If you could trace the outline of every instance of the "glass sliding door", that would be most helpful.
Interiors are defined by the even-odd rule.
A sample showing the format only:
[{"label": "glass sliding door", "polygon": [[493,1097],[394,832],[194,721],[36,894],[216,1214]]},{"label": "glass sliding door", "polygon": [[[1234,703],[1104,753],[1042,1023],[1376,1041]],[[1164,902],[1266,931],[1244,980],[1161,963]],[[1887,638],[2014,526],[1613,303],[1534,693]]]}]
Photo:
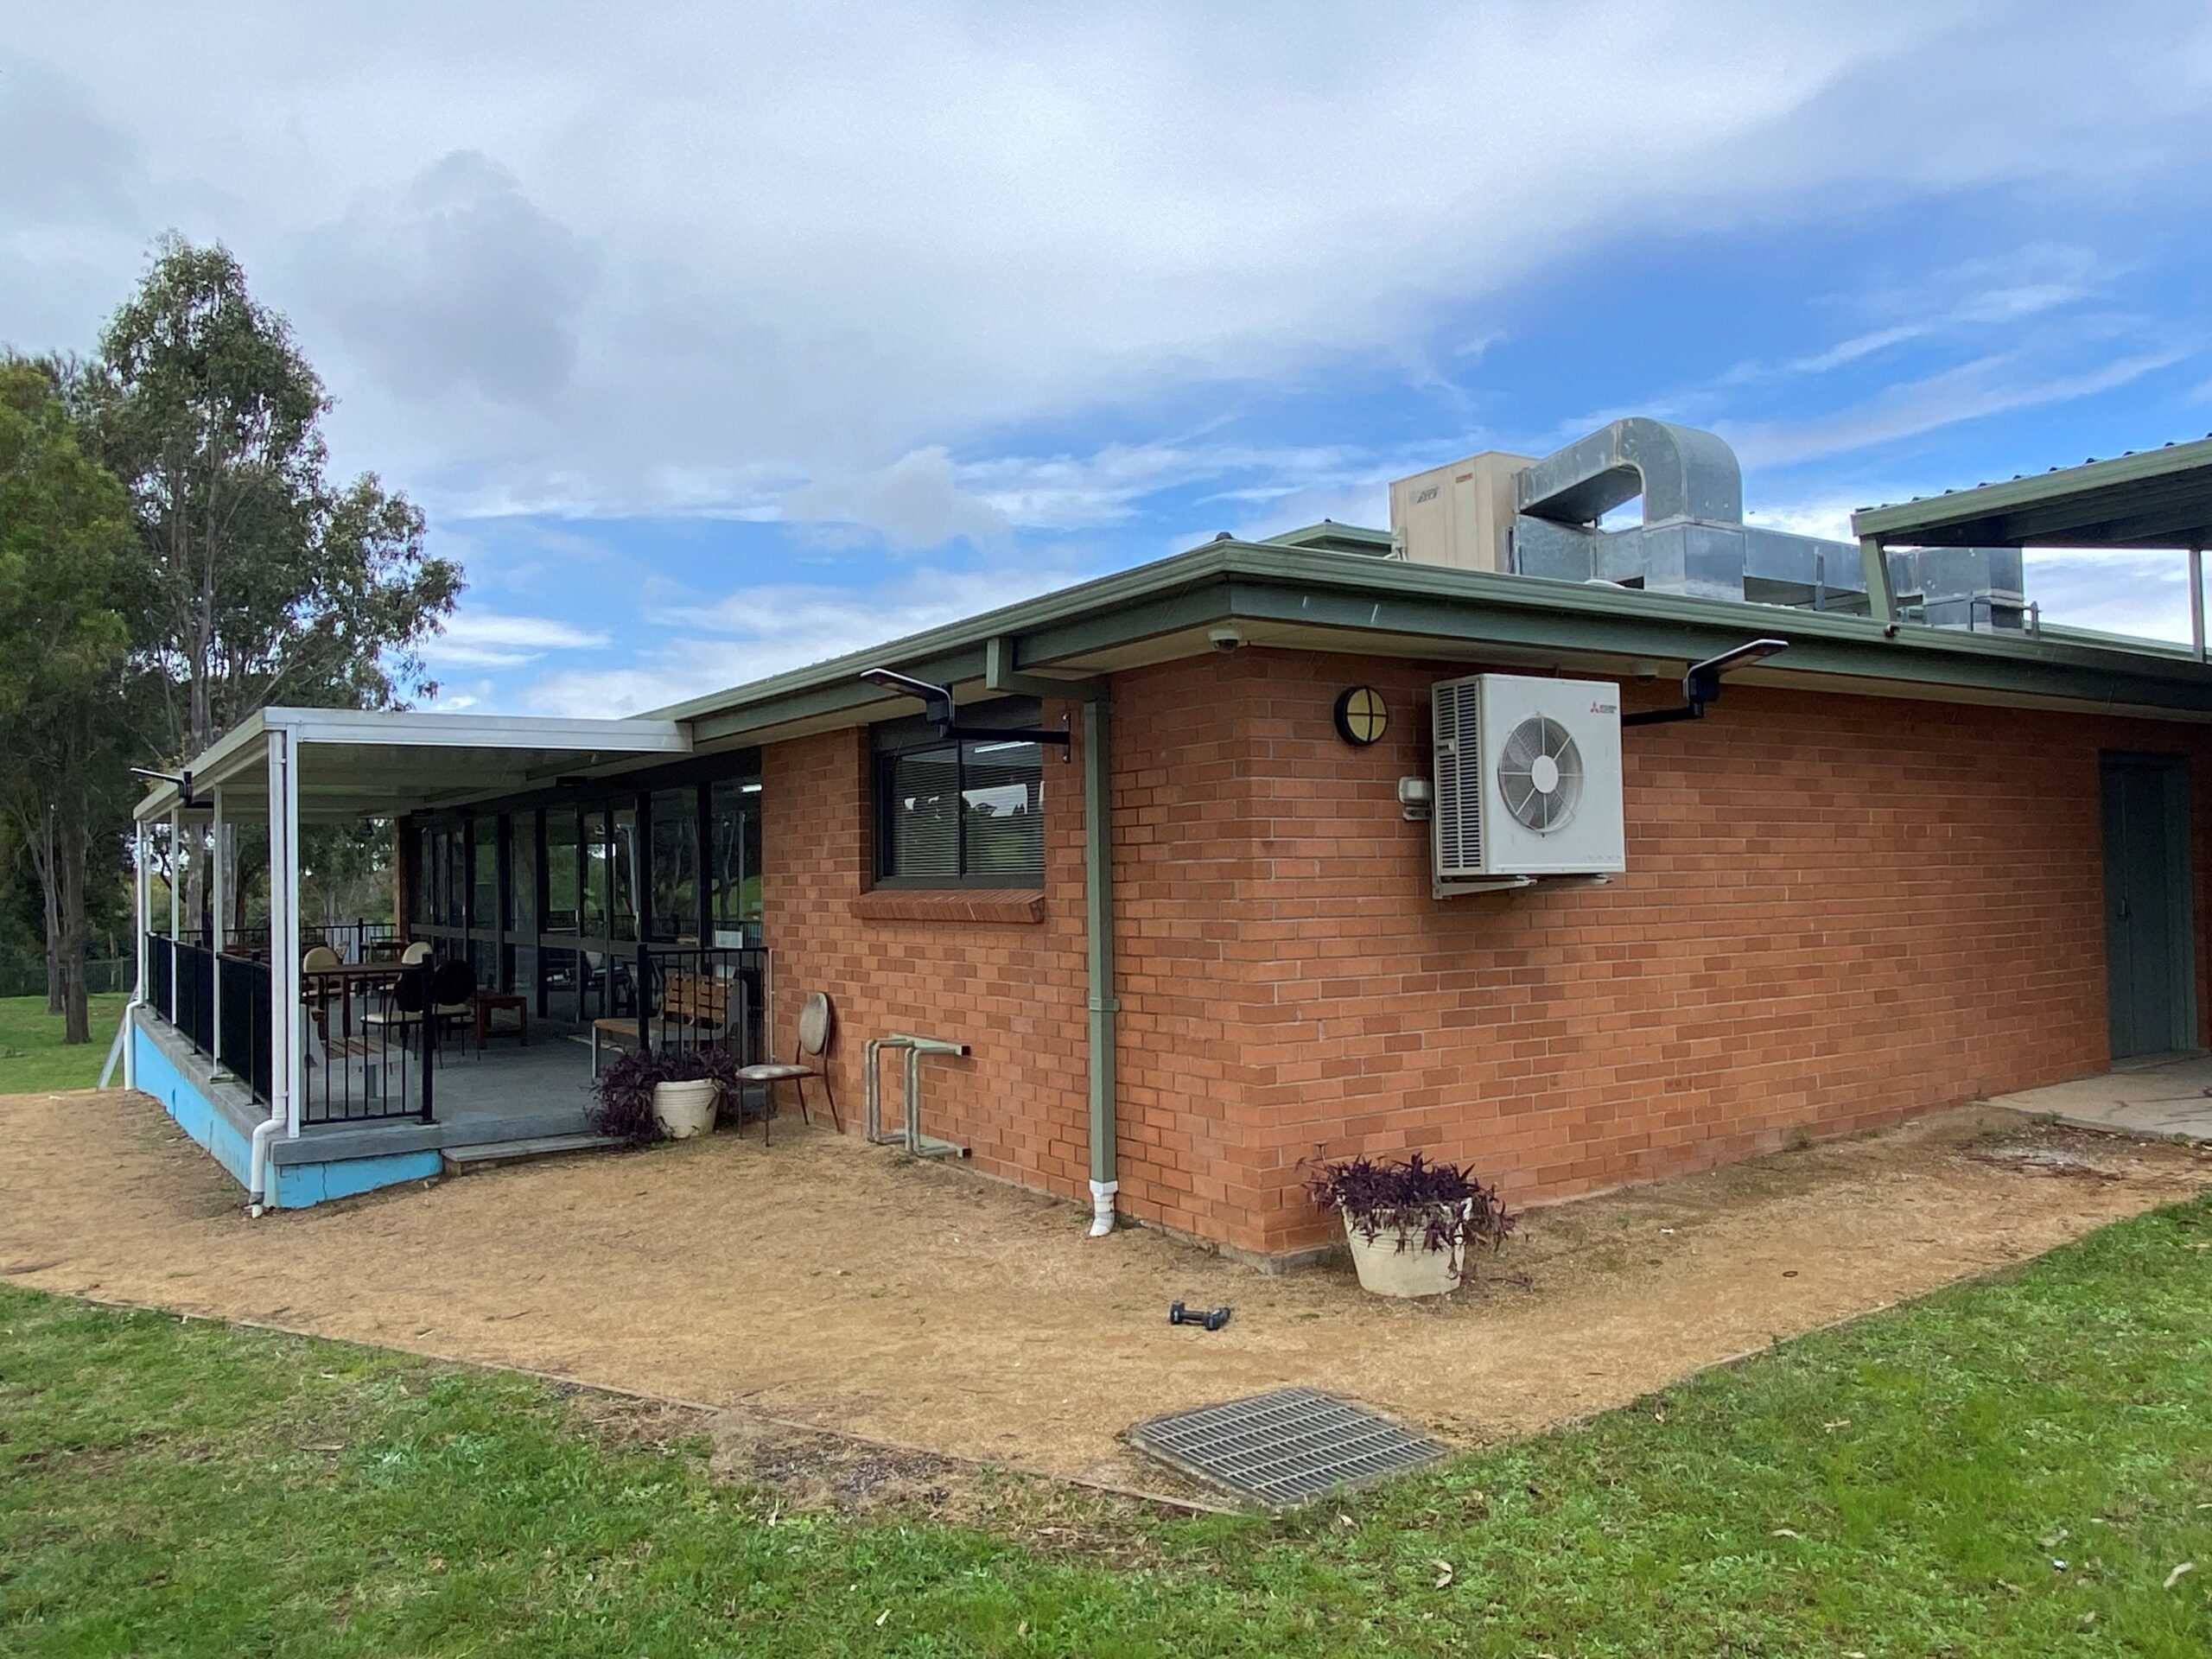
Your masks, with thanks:
[{"label": "glass sliding door", "polygon": [[469,827],[468,960],[479,986],[497,987],[500,968],[499,935],[503,922],[502,885],[499,877],[502,836],[499,818],[488,817],[474,819]]},{"label": "glass sliding door", "polygon": [[541,964],[545,1017],[557,1021],[575,1022],[582,1019],[582,968],[577,945],[582,931],[582,859],[577,808],[564,803],[544,809],[545,907],[542,927],[543,959]]},{"label": "glass sliding door", "polygon": [[506,818],[509,918],[506,941],[502,952],[506,988],[531,998],[536,1007],[538,956],[537,937],[540,923],[537,846],[538,815],[533,811],[518,811]]},{"label": "glass sliding door", "polygon": [[711,944],[732,948],[761,942],[760,828],[760,786],[757,782],[728,779],[716,781],[710,787],[709,816],[711,866]]},{"label": "glass sliding door", "polygon": [[651,844],[648,938],[658,942],[698,944],[701,922],[698,843],[699,830],[699,791],[696,786],[658,791],[650,798]]}]

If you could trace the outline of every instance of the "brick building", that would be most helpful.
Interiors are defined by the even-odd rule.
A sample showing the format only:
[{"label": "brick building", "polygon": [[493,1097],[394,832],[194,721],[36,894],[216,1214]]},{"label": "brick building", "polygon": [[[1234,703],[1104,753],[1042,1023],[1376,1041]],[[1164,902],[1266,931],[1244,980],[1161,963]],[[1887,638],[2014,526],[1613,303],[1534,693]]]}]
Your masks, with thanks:
[{"label": "brick building", "polygon": [[[1409,500],[1393,537],[1326,524],[1268,543],[1215,542],[1185,555],[599,732],[536,722],[536,760],[493,782],[477,760],[439,774],[368,724],[293,750],[302,822],[377,754],[405,776],[404,932],[473,963],[480,982],[522,998],[546,1029],[652,1016],[658,954],[760,952],[754,1046],[787,1051],[803,998],[826,992],[838,1019],[825,1064],[853,1128],[868,1040],[912,1033],[966,1047],[925,1061],[919,1130],[983,1172],[1276,1261],[1330,1241],[1300,1188],[1303,1157],[1419,1150],[1471,1164],[1518,1205],[1696,1168],[2197,1043],[2208,969],[2196,919],[2209,819],[2198,791],[2212,685],[2200,652],[2039,627],[2020,589],[2018,548],[2059,535],[2091,547],[2140,522],[2146,487],[2205,505],[2212,442],[2169,452],[2161,473],[2115,462],[2044,479],[2033,499],[1979,492],[1861,515],[1862,546],[1759,540],[1692,475],[1689,556],[1666,543],[1667,467],[1694,434],[1621,432],[1580,458],[1492,458],[1438,547]],[[1439,894],[1431,700],[1436,685],[1489,671],[1618,688],[1623,856],[1604,880],[1522,880]],[[276,1149],[276,1166],[334,1168],[350,1158],[450,1153],[450,1125],[315,1122],[313,1065],[293,1072],[284,1146],[347,1136],[344,1158]],[[1755,640],[1771,642],[1717,691],[1684,671]],[[190,1070],[159,1027],[142,1008],[143,1071]],[[1632,474],[1648,521],[1627,533],[1599,524],[1622,484]],[[522,728],[481,721],[470,755],[523,741]],[[284,812],[237,763],[232,798]],[[906,1111],[898,1066],[884,1064],[884,1116]],[[1698,691],[1701,717],[1637,724]],[[1354,733],[1338,716],[1351,692],[1375,718]],[[156,790],[142,817],[183,810]]]}]

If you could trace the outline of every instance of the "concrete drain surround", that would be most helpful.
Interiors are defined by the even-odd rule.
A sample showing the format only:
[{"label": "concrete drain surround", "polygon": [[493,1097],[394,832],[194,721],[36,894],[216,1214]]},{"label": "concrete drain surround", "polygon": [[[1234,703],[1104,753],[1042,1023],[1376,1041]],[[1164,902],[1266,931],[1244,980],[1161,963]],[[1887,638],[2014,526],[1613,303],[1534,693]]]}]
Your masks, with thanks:
[{"label": "concrete drain surround", "polygon": [[1151,1419],[1129,1430],[1130,1444],[1186,1475],[1270,1510],[1290,1509],[1334,1491],[1352,1489],[1435,1463],[1447,1453],[1445,1445],[1325,1392],[1295,1387]]}]

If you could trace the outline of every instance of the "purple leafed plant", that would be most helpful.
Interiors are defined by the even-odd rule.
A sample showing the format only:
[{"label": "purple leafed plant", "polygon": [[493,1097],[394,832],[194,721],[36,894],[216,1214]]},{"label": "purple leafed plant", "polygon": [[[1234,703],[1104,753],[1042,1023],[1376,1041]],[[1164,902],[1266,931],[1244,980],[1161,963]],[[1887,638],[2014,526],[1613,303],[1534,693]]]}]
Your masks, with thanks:
[{"label": "purple leafed plant", "polygon": [[595,1099],[586,1116],[595,1132],[641,1146],[662,1139],[664,1134],[654,1112],[654,1089],[662,1082],[712,1080],[719,1085],[718,1104],[726,1104],[736,1096],[737,1057],[725,1050],[692,1047],[658,1052],[648,1050],[626,1051],[604,1070],[593,1084]]},{"label": "purple leafed plant", "polygon": [[1432,1251],[1454,1251],[1480,1243],[1496,1250],[1516,1223],[1500,1201],[1495,1187],[1485,1188],[1462,1166],[1446,1162],[1430,1163],[1417,1151],[1401,1162],[1376,1162],[1363,1157],[1344,1161],[1306,1160],[1306,1190],[1318,1208],[1342,1212],[1351,1230],[1370,1243],[1385,1232],[1395,1235],[1399,1253],[1412,1248]]}]

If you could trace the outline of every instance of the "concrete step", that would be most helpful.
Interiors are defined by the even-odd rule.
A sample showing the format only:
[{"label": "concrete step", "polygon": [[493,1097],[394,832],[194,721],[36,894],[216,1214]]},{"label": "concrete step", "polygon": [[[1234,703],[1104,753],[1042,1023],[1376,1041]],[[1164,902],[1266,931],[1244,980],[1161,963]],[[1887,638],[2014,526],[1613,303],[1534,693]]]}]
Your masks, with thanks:
[{"label": "concrete step", "polygon": [[588,1133],[575,1133],[518,1139],[442,1148],[442,1160],[448,1174],[461,1174],[514,1161],[613,1147],[620,1144],[615,1138]]}]

